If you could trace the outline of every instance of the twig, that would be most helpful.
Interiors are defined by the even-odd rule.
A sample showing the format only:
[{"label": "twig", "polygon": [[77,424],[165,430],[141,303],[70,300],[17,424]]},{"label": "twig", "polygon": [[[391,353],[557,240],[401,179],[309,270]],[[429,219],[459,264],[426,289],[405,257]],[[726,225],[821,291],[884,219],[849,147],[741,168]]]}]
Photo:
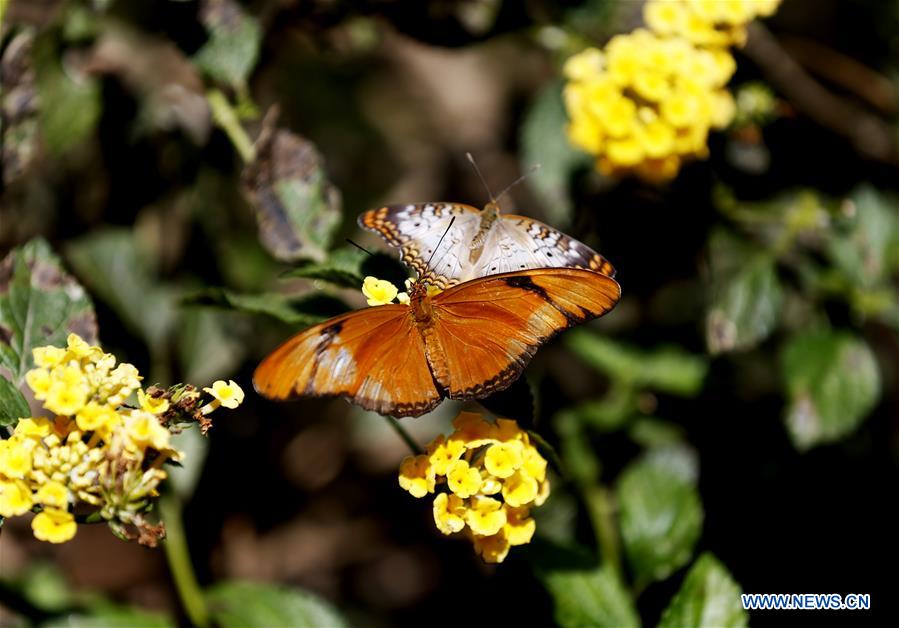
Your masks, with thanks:
[{"label": "twig", "polygon": [[857,150],[866,157],[899,166],[899,153],[894,137],[894,130],[882,120],[849,101],[832,93],[813,78],[788,53],[767,28],[758,22],[749,24],[749,38],[743,50],[746,55],[759,65],[768,80],[787,97],[790,102],[816,122],[849,139]]},{"label": "twig", "polygon": [[414,455],[418,455],[424,453],[423,450],[399,422],[396,418],[389,416],[385,416],[386,420],[408,446]]}]

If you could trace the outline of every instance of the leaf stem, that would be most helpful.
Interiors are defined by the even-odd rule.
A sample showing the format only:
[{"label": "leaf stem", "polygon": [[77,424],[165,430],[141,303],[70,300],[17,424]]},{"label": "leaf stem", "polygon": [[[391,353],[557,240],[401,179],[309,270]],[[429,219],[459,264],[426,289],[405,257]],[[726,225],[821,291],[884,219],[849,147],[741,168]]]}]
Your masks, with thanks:
[{"label": "leaf stem", "polygon": [[611,568],[620,579],[622,575],[620,548],[620,541],[615,521],[613,499],[610,490],[601,484],[582,485],[583,495],[603,562]]},{"label": "leaf stem", "polygon": [[397,419],[391,416],[385,416],[386,420],[407,445],[415,456],[424,453],[423,450],[400,423]]},{"label": "leaf stem", "polygon": [[245,164],[254,160],[255,152],[252,141],[240,122],[237,112],[224,94],[218,88],[207,91],[206,97],[215,122],[226,134]]},{"label": "leaf stem", "polygon": [[179,498],[172,494],[164,494],[159,500],[159,510],[166,527],[166,538],[164,542],[165,555],[173,578],[180,601],[189,620],[195,626],[205,627],[209,625],[208,611],[203,594],[193,569],[189,553],[183,522],[183,508]]}]

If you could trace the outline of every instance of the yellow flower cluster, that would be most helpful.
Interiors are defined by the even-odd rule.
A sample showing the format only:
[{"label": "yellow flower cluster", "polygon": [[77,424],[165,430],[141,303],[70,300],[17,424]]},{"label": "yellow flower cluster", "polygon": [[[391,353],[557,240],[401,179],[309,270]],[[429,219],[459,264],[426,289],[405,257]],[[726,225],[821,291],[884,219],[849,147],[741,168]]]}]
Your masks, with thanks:
[{"label": "yellow flower cluster", "polygon": [[[463,412],[453,421],[454,431],[449,437],[440,436],[429,444],[426,454],[404,458],[399,471],[399,485],[417,498],[437,492],[433,502],[433,516],[437,528],[446,535],[468,531],[476,550],[485,561],[497,563],[504,560],[511,546],[529,543],[537,525],[529,515],[529,508],[543,504],[549,494],[550,487],[546,475],[547,463],[530,441],[528,435],[512,420],[498,419],[494,425],[486,421],[479,414]],[[445,490],[438,492],[438,486],[445,486]]]},{"label": "yellow flower cluster", "polygon": [[766,17],[772,15],[777,9],[782,0],[649,0],[644,7],[644,20],[651,29],[660,34],[681,37],[699,46],[711,46],[726,47],[745,44],[747,24],[757,17]]},{"label": "yellow flower cluster", "polygon": [[642,28],[612,38],[603,50],[589,48],[569,58],[563,68],[567,82],[563,96],[570,121],[567,130],[569,141],[575,146],[597,157],[597,169],[608,175],[635,174],[651,181],[664,181],[675,176],[683,162],[707,156],[707,138],[710,130],[724,128],[733,119],[735,108],[733,98],[725,86],[735,70],[735,61],[726,46],[739,42],[747,22],[756,16],[771,14],[779,3],[775,0],[649,0],[644,7],[644,17],[649,30]]},{"label": "yellow flower cluster", "polygon": [[[399,292],[397,287],[389,281],[378,279],[372,276],[367,276],[364,280],[362,288],[363,295],[367,298],[367,304],[370,306],[377,306],[389,304],[396,300],[398,303],[408,305],[410,302],[409,292],[414,280],[410,278],[405,280],[406,292]],[[430,297],[442,291],[435,286],[428,284],[427,291]]]},{"label": "yellow flower cluster", "polygon": [[[97,512],[119,536],[154,545],[162,529],[147,523],[143,518],[167,473],[161,468],[164,462],[181,460],[183,454],[172,446],[170,438],[177,422],[185,417],[200,420],[210,406],[236,407],[244,395],[235,383],[216,382],[208,391],[213,398],[205,407],[197,409],[200,393],[188,385],[166,391],[153,387],[146,392],[139,387],[141,378],[135,366],[125,363],[117,365],[114,357],[71,333],[66,348],[47,346],[33,350],[36,367],[26,374],[26,382],[53,417],[20,418],[11,437],[0,442],[0,515],[8,518],[37,510],[31,525],[36,538],[54,543],[66,542],[75,536],[77,526],[73,512]],[[138,407],[123,405],[136,390]]]}]

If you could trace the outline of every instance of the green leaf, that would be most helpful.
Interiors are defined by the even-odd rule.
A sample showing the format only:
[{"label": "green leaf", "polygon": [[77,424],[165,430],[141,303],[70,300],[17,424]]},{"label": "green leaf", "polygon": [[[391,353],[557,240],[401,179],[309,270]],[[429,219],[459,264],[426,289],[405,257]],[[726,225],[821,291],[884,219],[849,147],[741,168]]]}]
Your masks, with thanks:
[{"label": "green leaf", "polygon": [[764,340],[773,330],[779,319],[783,301],[783,293],[778,279],[774,257],[759,251],[749,250],[745,245],[732,243],[733,238],[722,232],[713,235],[710,245],[713,277],[711,296],[706,321],[706,339],[711,352],[716,353],[749,348]]},{"label": "green leaf", "polygon": [[323,262],[341,218],[341,194],[327,179],[323,167],[323,159],[314,144],[300,136],[275,126],[277,111],[273,110],[266,116],[261,133],[255,144],[255,158],[244,168],[243,179],[244,191],[255,212],[262,244],[277,259],[288,262],[306,258]]},{"label": "green leaf", "polygon": [[258,59],[262,34],[258,21],[251,16],[246,15],[239,4],[233,0],[205,0],[200,3],[200,18],[210,35],[208,40],[193,57],[194,63],[214,80],[228,85],[234,88],[244,88],[250,74]]},{"label": "green leaf", "polygon": [[97,343],[97,325],[92,303],[82,286],[72,277],[65,272],[59,260],[44,240],[37,238],[10,252],[0,263],[0,367],[7,370],[11,380],[17,386],[21,385],[26,371],[33,367],[32,348],[40,346],[51,345],[64,346],[69,332],[75,332],[90,343]]},{"label": "green leaf", "polygon": [[627,384],[683,396],[693,396],[700,391],[708,369],[707,361],[702,357],[690,354],[678,347],[662,347],[649,351],[644,351],[582,329],[569,332],[565,337],[566,346],[589,365]]},{"label": "green leaf", "polygon": [[317,596],[307,592],[275,585],[246,582],[225,582],[215,586],[206,593],[210,614],[215,623],[224,628],[267,628],[273,626],[313,626],[319,628],[348,626],[331,605]]},{"label": "green leaf", "polygon": [[19,419],[31,416],[30,408],[25,398],[16,386],[0,374],[0,426],[8,426],[15,425]]},{"label": "green leaf", "polygon": [[361,289],[364,277],[363,276],[362,265],[367,255],[362,251],[353,247],[342,247],[331,252],[326,262],[317,262],[309,260],[300,263],[300,265],[286,272],[281,276],[289,278],[302,278],[323,280],[341,287],[356,289]]},{"label": "green leaf", "polygon": [[324,313],[315,311],[312,306],[314,302],[312,298],[302,299],[292,298],[279,293],[246,294],[234,292],[224,288],[208,288],[186,297],[184,301],[188,303],[226,307],[250,314],[262,314],[292,325],[312,325],[327,319],[328,315]]},{"label": "green leaf", "polygon": [[688,477],[682,454],[670,457],[660,456],[644,457],[633,463],[621,474],[618,483],[621,534],[625,550],[638,588],[656,580],[662,580],[690,561],[695,544],[700,536],[704,514],[693,478]]},{"label": "green leaf", "polygon": [[247,344],[242,337],[240,321],[233,319],[238,318],[234,313],[214,310],[207,308],[186,308],[183,312],[177,331],[177,347],[184,381],[200,384],[213,381],[235,371],[247,350]]},{"label": "green leaf", "polygon": [[[101,95],[98,81],[86,73],[76,68],[62,68],[63,53],[49,31],[35,39],[33,55],[39,101],[39,123],[45,143],[52,153],[59,155],[82,143],[97,125],[101,112]],[[73,79],[73,73],[79,73],[78,77]]]},{"label": "green leaf", "polygon": [[161,614],[147,612],[125,607],[109,606],[89,613],[77,613],[55,618],[42,624],[43,628],[173,628],[177,625],[173,620]]},{"label": "green leaf", "polygon": [[659,624],[659,628],[679,628],[684,626],[718,628],[741,628],[748,625],[748,614],[743,608],[741,602],[741,589],[724,565],[710,553],[704,553],[696,561],[686,576],[680,590],[672,599]]},{"label": "green leaf", "polygon": [[629,595],[622,582],[608,566],[585,570],[554,570],[544,574],[542,578],[548,591],[553,599],[555,621],[561,628],[590,626],[616,628],[639,626],[640,622]]},{"label": "green leaf", "polygon": [[854,431],[878,401],[880,392],[880,375],[875,358],[867,343],[847,332],[820,330],[805,333],[792,338],[784,348],[781,357],[788,399],[786,422],[794,444],[799,450],[806,450],[816,445],[837,440]]},{"label": "green leaf", "polygon": [[869,288],[877,286],[887,280],[899,263],[899,218],[896,214],[897,204],[896,199],[888,196],[865,184],[854,191],[851,197],[853,207],[855,211],[854,219],[850,233],[845,237],[836,236],[829,241],[829,254],[835,265],[846,275],[849,280],[860,286]]},{"label": "green leaf", "polygon": [[531,174],[526,180],[544,206],[549,222],[558,226],[570,224],[573,207],[570,191],[570,181],[573,171],[590,166],[591,158],[587,154],[576,150],[569,144],[565,131],[567,119],[561,94],[561,83],[555,82],[542,90],[537,96],[525,116],[521,132],[521,141],[523,160],[522,168],[525,172],[538,163],[541,167]]},{"label": "green leaf", "polygon": [[72,242],[66,252],[75,271],[85,282],[91,290],[112,308],[132,331],[140,335],[153,350],[165,345],[176,321],[175,295],[157,281],[152,263],[141,249],[131,231],[122,227],[96,232]]}]

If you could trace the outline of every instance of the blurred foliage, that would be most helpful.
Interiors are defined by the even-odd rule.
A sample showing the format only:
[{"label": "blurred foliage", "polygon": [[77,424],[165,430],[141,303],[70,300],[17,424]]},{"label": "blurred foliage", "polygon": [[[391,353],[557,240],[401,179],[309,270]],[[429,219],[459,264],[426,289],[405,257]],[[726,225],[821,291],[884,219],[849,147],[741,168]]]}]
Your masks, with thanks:
[{"label": "blurred foliage", "polygon": [[[60,342],[70,330],[106,345],[160,383],[233,377],[249,392],[238,418],[217,422],[208,441],[178,443],[189,455],[166,487],[197,579],[194,602],[185,601],[176,567],[86,532],[61,549],[36,548],[8,521],[0,539],[9,556],[0,587],[0,624],[163,626],[184,624],[196,603],[216,626],[271,625],[304,619],[317,625],[414,625],[455,612],[462,599],[478,621],[573,626],[746,626],[740,591],[871,590],[876,612],[896,616],[891,584],[871,576],[873,562],[890,551],[897,519],[886,509],[897,474],[896,375],[899,370],[899,200],[891,150],[867,150],[851,133],[876,118],[879,142],[895,143],[896,5],[788,0],[769,26],[775,57],[750,45],[738,56],[736,125],[711,139],[709,161],[692,164],[665,187],[602,178],[566,140],[559,68],[565,57],[637,26],[641,4],[613,0],[426,2],[300,2],[44,0],[1,2],[0,191],[0,425],[7,426],[28,410],[20,385],[34,346]],[[612,314],[545,347],[509,396],[484,403],[527,424],[554,465],[553,495],[537,515],[538,541],[498,569],[485,569],[468,550],[434,535],[427,510],[400,495],[394,474],[403,446],[371,413],[354,412],[339,400],[268,404],[249,393],[252,368],[292,331],[365,304],[358,287],[368,274],[401,284],[406,275],[395,254],[354,227],[357,214],[385,203],[442,200],[481,204],[488,199],[463,155],[473,152],[494,191],[540,164],[504,201],[506,211],[536,216],[597,248],[615,264],[625,297]],[[776,77],[804,40],[853,65],[799,63],[796,70],[820,88],[813,97]],[[405,423],[420,442],[446,428],[450,403],[430,416]],[[836,125],[819,110],[836,98],[866,113]]]}]

